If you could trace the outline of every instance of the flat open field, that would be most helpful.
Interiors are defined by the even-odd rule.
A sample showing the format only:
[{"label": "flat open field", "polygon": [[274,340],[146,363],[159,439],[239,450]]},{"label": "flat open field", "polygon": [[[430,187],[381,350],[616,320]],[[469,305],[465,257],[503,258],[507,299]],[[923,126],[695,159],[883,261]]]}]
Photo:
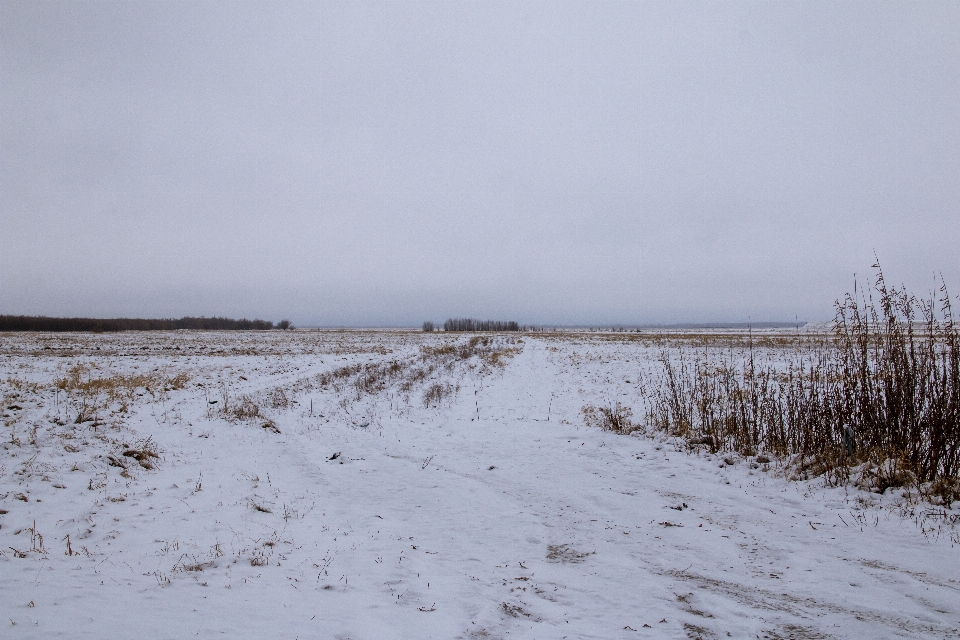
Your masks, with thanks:
[{"label": "flat open field", "polygon": [[[620,435],[584,424],[583,407],[620,403],[641,418],[645,401],[639,382],[655,375],[664,345],[719,343],[732,352],[744,345],[735,335],[541,334],[457,335],[394,331],[301,331],[0,335],[0,377],[4,426],[0,456],[0,625],[3,638],[255,637],[300,638],[960,638],[960,551],[955,530],[924,518],[925,508],[896,490],[880,494],[785,478],[779,461],[711,454],[657,434]],[[802,349],[790,335],[770,332],[754,338],[768,358]]]}]

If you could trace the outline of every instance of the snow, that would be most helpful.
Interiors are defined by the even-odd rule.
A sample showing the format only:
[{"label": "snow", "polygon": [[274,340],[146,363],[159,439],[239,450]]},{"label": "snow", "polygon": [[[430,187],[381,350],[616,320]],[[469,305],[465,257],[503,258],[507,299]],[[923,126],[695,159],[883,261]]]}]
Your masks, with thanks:
[{"label": "snow", "polygon": [[[637,375],[655,369],[658,346],[623,335],[531,335],[495,337],[489,352],[464,359],[420,350],[468,338],[394,331],[301,331],[258,333],[7,334],[0,336],[0,375],[6,425],[0,471],[0,624],[8,638],[96,637],[471,638],[816,638],[959,637],[960,624],[960,551],[953,529],[930,527],[901,497],[785,480],[772,465],[693,452],[662,436],[621,436],[584,425],[581,407],[615,400],[641,411]],[[135,390],[124,413],[117,398],[97,408],[95,419],[75,425],[83,394],[53,389],[79,363],[79,381],[136,374],[167,382]],[[363,390],[346,375],[323,386],[318,376],[344,366],[401,362],[406,372]],[[247,394],[264,414],[256,419],[235,419],[220,411]],[[123,453],[153,444],[161,455],[150,470]],[[425,407],[423,393],[433,383],[450,384],[448,395]],[[438,366],[419,380],[409,372],[430,361]],[[180,389],[168,382],[182,372],[188,379]]]}]

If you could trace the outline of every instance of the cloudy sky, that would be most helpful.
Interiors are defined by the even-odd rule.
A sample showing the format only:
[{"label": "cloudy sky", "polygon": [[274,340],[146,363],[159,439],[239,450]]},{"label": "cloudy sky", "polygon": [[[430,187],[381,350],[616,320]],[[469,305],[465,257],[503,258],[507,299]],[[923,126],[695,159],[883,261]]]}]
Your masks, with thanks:
[{"label": "cloudy sky", "polygon": [[889,278],[921,293],[931,289],[937,272],[960,294],[960,2],[305,2],[0,2],[0,314],[158,317],[216,315],[291,319],[299,325],[412,325],[459,315],[518,320],[522,323],[579,324],[830,319],[834,300],[868,275],[876,252]]}]

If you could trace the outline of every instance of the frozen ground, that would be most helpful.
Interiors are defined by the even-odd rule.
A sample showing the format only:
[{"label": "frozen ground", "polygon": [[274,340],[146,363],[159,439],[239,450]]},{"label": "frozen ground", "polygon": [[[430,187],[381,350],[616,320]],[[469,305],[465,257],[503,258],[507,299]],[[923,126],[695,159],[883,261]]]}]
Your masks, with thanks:
[{"label": "frozen ground", "polygon": [[4,638],[252,637],[301,638],[951,638],[960,636],[960,549],[945,529],[924,532],[915,518],[903,517],[896,498],[783,480],[772,465],[684,451],[666,439],[615,435],[584,426],[581,407],[617,400],[638,408],[637,375],[654,365],[658,345],[616,336],[523,336],[445,349],[450,337],[397,332],[299,332],[195,333],[45,336],[0,334],[0,372],[5,427],[0,464],[0,627]]}]

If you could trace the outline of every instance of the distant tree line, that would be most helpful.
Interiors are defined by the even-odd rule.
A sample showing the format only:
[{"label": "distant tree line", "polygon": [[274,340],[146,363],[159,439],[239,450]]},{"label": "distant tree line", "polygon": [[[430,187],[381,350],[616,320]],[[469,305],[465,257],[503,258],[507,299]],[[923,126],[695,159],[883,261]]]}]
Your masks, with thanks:
[{"label": "distant tree line", "polygon": [[[267,330],[274,329],[273,321],[240,319],[239,320],[220,317],[185,317],[178,319],[145,319],[123,318],[107,319],[85,318],[59,318],[40,316],[22,316],[0,315],[0,331],[78,332],[105,332],[175,330],[179,329],[200,330]],[[282,329],[291,328],[290,321],[284,320],[277,326]]]},{"label": "distant tree line", "polygon": [[461,318],[459,319],[448,319],[444,324],[444,331],[457,332],[467,332],[490,331],[497,332],[516,331],[520,331],[521,328],[516,321],[496,321]]}]

